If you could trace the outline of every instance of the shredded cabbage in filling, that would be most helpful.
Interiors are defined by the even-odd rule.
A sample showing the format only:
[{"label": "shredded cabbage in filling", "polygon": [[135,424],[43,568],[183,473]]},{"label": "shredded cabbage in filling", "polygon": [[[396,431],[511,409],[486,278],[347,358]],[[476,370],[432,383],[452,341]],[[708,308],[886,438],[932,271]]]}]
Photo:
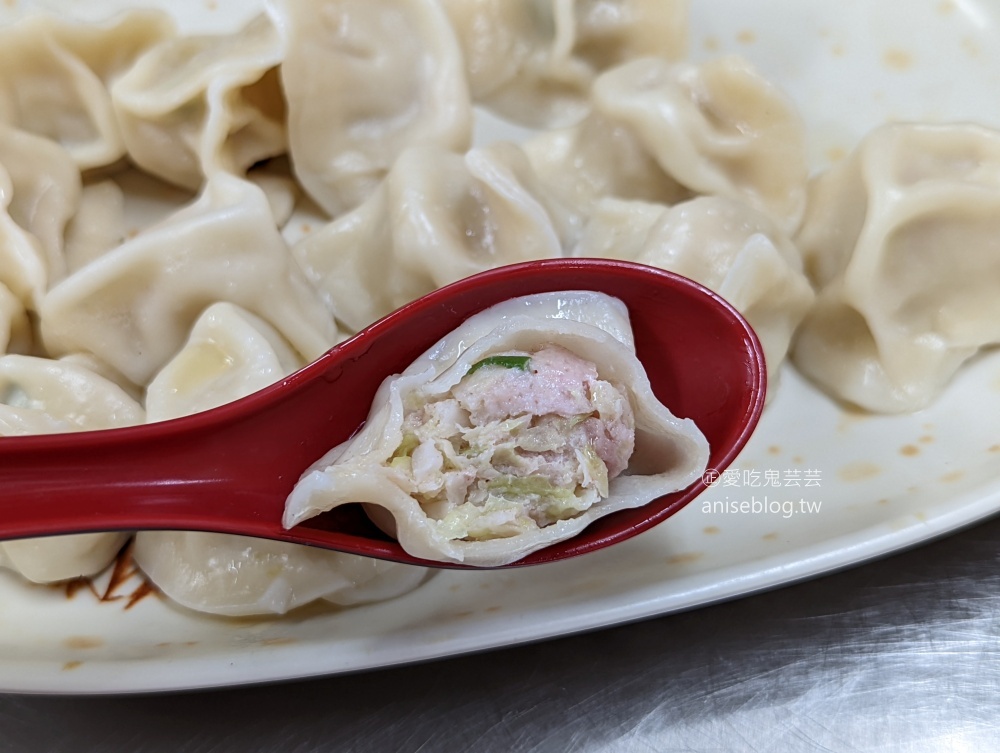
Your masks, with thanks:
[{"label": "shredded cabbage in filling", "polygon": [[608,480],[624,472],[635,446],[634,414],[624,389],[598,378],[596,365],[558,346],[546,346],[532,353],[512,351],[492,355],[473,365],[448,396],[416,399],[405,407],[402,441],[388,462],[398,473],[397,482],[412,495],[449,538],[473,540],[507,537],[575,516],[609,495]]}]

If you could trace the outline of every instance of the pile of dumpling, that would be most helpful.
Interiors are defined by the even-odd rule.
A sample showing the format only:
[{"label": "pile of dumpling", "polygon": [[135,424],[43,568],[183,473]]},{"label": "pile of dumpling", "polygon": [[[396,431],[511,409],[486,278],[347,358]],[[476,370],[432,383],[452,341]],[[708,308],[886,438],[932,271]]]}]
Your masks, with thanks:
[{"label": "pile of dumpling", "polygon": [[[0,29],[0,354],[0,435],[110,428],[181,416],[237,399],[279,379],[398,306],[443,284],[497,265],[556,256],[613,256],[674,270],[713,288],[743,312],[763,340],[772,383],[791,345],[795,364],[832,395],[878,412],[911,411],[929,404],[965,359],[1000,336],[1000,134],[973,126],[886,125],[827,173],[809,180],[804,129],[793,103],[745,61],[730,56],[699,65],[685,62],[688,7],[681,0],[280,0],[232,35],[179,36],[169,16],[136,10],[94,26],[39,15]],[[318,597],[347,604],[393,597],[417,586],[426,575],[418,568],[216,534],[138,533],[133,556],[165,594],[187,607],[223,614],[281,613]],[[102,534],[0,544],[0,563],[39,583],[87,575],[107,567],[126,536]],[[534,130],[524,142],[472,146],[477,107]],[[297,202],[311,202],[329,219],[294,244],[281,233]],[[158,218],[154,210],[168,183],[178,209]]]}]

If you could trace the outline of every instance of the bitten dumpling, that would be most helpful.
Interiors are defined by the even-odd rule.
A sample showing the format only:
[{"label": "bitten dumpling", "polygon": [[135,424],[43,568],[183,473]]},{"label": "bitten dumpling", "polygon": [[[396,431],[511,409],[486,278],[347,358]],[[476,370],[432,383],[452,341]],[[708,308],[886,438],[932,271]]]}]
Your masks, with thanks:
[{"label": "bitten dumpling", "polygon": [[819,289],[818,300],[797,334],[792,357],[802,371],[834,395],[876,412],[908,412],[926,407],[967,359],[985,346],[1000,342],[1000,299],[997,295],[1000,257],[1000,132],[973,125],[897,125],[884,126],[869,134],[850,157],[813,181],[809,209],[798,239],[808,271]]},{"label": "bitten dumpling", "polygon": [[368,503],[370,516],[381,526],[395,535],[406,552],[424,559],[489,567],[508,564],[550,544],[572,537],[594,520],[617,510],[638,507],[662,495],[688,487],[703,472],[708,456],[707,441],[691,420],[677,418],[656,399],[634,349],[626,307],[619,300],[594,292],[557,292],[512,299],[473,316],[405,370],[382,383],[363,430],[333,450],[303,475],[287,501],[283,524],[287,527],[351,501]]}]

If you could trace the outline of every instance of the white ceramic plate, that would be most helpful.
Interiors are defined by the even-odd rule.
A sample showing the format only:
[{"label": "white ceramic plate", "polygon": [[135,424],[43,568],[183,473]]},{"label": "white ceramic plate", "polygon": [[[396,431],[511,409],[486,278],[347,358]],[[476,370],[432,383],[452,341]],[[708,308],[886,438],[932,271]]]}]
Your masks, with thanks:
[{"label": "white ceramic plate", "polygon": [[[10,574],[0,574],[0,690],[70,693],[159,690],[226,685],[365,669],[483,649],[605,626],[713,602],[826,572],[943,534],[1000,510],[1000,389],[1000,352],[973,362],[932,408],[908,417],[872,417],[844,412],[789,369],[755,436],[730,475],[666,524],[625,544],[574,561],[506,572],[442,572],[408,596],[387,603],[341,611],[311,607],[281,619],[222,620],[189,613],[153,597],[125,609],[125,599],[101,602],[85,589],[68,598],[64,589],[26,586]],[[746,55],[797,99],[809,124],[811,153],[817,166],[841,158],[867,129],[887,119],[973,120],[1000,127],[1000,57],[997,39],[1000,2],[983,0],[697,0],[693,14],[692,55],[700,60],[729,50]],[[208,0],[183,6],[163,0],[180,18],[184,31],[229,29],[254,11],[243,0]],[[86,4],[89,17],[100,17],[134,2],[110,0]],[[79,3],[50,0],[36,5],[79,13]],[[3,3],[0,19],[14,18],[27,4]],[[501,125],[488,121],[478,132],[483,139],[494,137]],[[138,584],[134,579],[118,590],[126,594]]]}]

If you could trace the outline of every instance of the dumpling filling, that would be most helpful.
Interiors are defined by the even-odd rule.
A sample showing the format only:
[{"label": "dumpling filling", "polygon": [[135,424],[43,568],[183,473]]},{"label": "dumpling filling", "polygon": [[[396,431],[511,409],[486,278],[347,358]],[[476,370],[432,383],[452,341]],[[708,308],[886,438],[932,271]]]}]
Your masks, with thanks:
[{"label": "dumpling filling", "polygon": [[415,499],[447,538],[473,540],[509,537],[578,515],[609,495],[608,482],[625,470],[635,447],[635,418],[624,388],[599,378],[596,365],[558,346],[545,346],[534,352],[505,351],[476,362],[461,381],[439,399],[411,395],[404,414],[402,441],[388,460],[400,486]]}]

